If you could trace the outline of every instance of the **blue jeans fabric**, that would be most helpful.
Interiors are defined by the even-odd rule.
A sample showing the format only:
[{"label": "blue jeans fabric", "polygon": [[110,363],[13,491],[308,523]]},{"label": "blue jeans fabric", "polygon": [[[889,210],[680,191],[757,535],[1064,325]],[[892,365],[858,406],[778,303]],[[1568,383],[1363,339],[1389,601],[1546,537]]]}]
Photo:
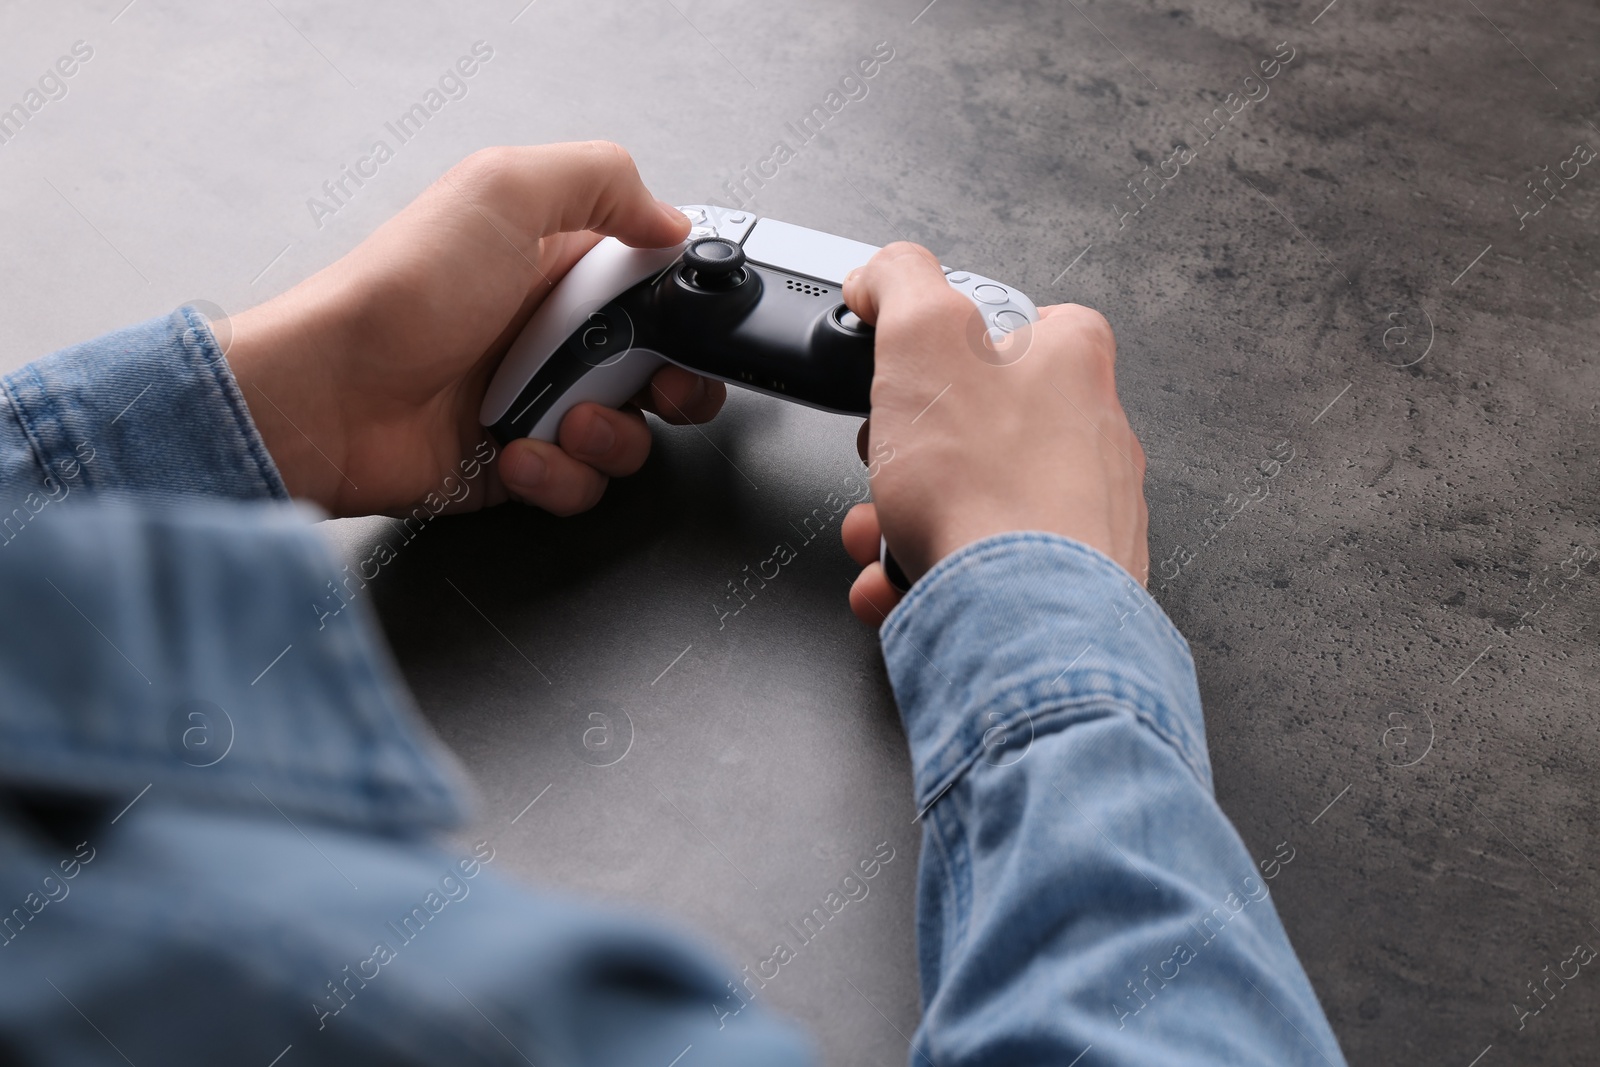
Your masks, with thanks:
[{"label": "blue jeans fabric", "polygon": [[[513,886],[496,875],[492,840],[456,855],[438,843],[471,803],[461,771],[419,719],[363,602],[332,615],[319,609],[339,571],[305,509],[292,505],[206,324],[185,310],[46,357],[0,381],[0,1062],[25,1064],[176,1063],[315,1063],[731,1064],[812,1063],[805,1036],[759,1006],[731,1013],[727,969],[691,941],[658,926]],[[1187,645],[1146,592],[1105,556],[1060,536],[1019,532],[970,545],[929,572],[882,626],[883,651],[909,741],[924,831],[917,906],[924,1017],[907,1056],[912,1064],[1342,1063],[1339,1049],[1269,899],[1268,880],[1285,855],[1251,858],[1213,798],[1199,698]]]}]

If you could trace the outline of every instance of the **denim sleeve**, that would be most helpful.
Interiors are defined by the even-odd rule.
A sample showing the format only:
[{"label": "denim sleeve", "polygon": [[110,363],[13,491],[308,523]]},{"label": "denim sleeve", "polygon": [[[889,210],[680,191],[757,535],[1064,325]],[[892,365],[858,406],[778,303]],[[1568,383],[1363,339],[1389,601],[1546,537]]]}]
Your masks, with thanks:
[{"label": "denim sleeve", "polygon": [[232,374],[205,321],[185,307],[167,316],[129,327],[36,360],[0,380],[0,541],[10,543],[42,509],[78,491],[171,498],[199,495],[239,499],[288,497],[284,484],[257,431]]},{"label": "denim sleeve", "polygon": [[644,919],[521,888],[499,875],[506,824],[474,844],[449,847],[445,834],[463,824],[466,799],[461,773],[417,715],[353,576],[341,571],[315,529],[292,507],[200,501],[156,508],[78,499],[43,513],[29,533],[0,551],[0,1064],[60,1067],[95,1064],[464,1065],[800,1065],[814,1059],[795,1029],[763,1011],[721,1012],[730,972],[685,938]]},{"label": "denim sleeve", "polygon": [[1258,868],[1213,796],[1198,689],[1187,644],[1147,593],[1108,558],[1078,543],[1051,535],[1019,532],[975,543],[943,561],[919,581],[881,630],[886,659],[912,750],[917,803],[924,825],[918,904],[919,954],[924,1012],[910,1058],[914,1065],[1083,1064],[1341,1064],[1341,1052],[1271,902],[1266,872],[1281,869],[1270,857]]}]

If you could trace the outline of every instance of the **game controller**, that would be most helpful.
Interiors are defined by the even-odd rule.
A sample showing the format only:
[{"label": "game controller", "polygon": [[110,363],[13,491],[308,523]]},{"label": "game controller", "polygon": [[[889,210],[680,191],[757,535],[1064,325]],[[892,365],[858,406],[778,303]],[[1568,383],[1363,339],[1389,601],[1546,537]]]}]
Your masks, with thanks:
[{"label": "game controller", "polygon": [[[693,224],[685,241],[663,249],[634,249],[610,237],[599,242],[552,290],[509,349],[486,394],[479,418],[502,444],[523,436],[554,442],[563,416],[586,400],[617,408],[643,389],[656,371],[669,362],[701,375],[827,411],[864,417],[869,414],[873,364],[873,330],[844,305],[841,292],[844,277],[879,251],[878,247],[735,209],[699,204],[681,208]],[[992,279],[945,268],[948,284],[973,302],[988,337],[994,341],[1038,319],[1037,308],[1023,293]],[[898,568],[885,557],[885,570],[904,582]]]}]

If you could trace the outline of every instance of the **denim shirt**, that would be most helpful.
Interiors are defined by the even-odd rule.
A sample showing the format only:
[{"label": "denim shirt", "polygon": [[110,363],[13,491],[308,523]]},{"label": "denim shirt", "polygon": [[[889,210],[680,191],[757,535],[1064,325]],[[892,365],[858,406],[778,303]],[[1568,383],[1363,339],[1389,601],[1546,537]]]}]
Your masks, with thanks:
[{"label": "denim shirt", "polygon": [[[206,325],[187,310],[48,356],[0,381],[0,1063],[381,1064],[810,1064],[815,1050],[794,1026],[759,1008],[728,1010],[729,971],[701,946],[661,926],[515,886],[496,876],[492,841],[453,851],[441,843],[468,805],[463,773],[421,721],[362,602],[334,615],[312,611],[339,571],[308,510],[292,504]],[[1193,665],[1185,642],[1148,594],[1103,554],[1053,534],[1013,533],[969,545],[928,572],[882,626],[883,651],[911,750],[923,838],[916,908],[924,1015],[907,1056],[911,1064],[1340,1064],[1343,1057],[1271,903],[1267,881],[1286,857],[1252,858],[1214,800]]]}]

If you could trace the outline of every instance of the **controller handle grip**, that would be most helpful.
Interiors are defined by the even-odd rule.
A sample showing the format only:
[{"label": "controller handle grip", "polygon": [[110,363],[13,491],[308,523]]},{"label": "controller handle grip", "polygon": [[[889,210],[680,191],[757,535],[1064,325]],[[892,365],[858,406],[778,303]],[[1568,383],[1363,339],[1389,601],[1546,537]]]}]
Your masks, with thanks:
[{"label": "controller handle grip", "polygon": [[[521,415],[512,408],[520,402],[525,408],[541,397],[523,398],[523,391],[551,358],[561,354],[563,344],[599,311],[633,286],[670,266],[682,254],[687,242],[659,249],[632,248],[608,236],[587,253],[546,297],[509,348],[489,386],[479,413],[483,426],[493,426],[507,416]],[[564,414],[579,403],[594,402],[616,409],[637,393],[667,361],[652,351],[630,347],[626,352],[595,365],[555,399],[526,436],[554,443]],[[632,323],[622,323],[619,328],[632,329]]]}]

